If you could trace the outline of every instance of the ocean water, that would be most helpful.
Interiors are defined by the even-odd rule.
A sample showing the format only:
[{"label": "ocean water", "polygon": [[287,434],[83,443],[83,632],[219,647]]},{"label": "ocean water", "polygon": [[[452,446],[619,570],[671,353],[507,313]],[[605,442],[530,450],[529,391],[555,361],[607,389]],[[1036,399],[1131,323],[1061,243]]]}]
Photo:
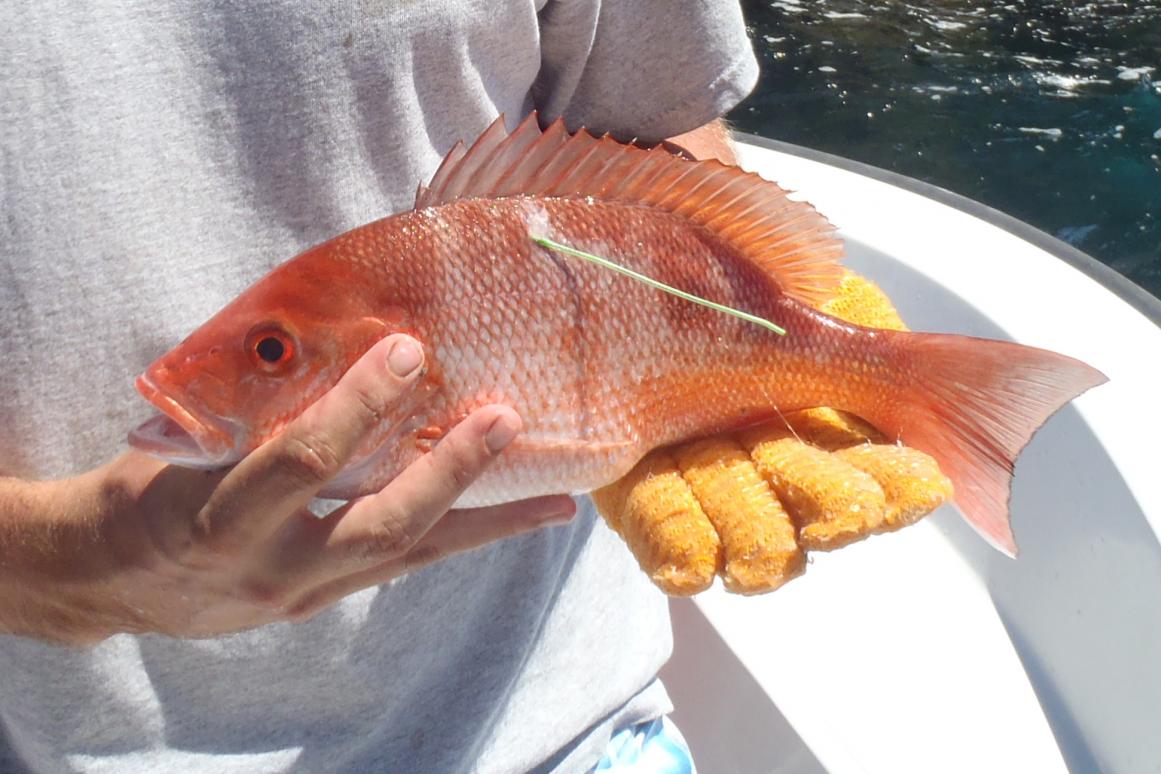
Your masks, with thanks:
[{"label": "ocean water", "polygon": [[909,3],[892,0],[744,0],[743,6],[763,71],[757,90],[729,116],[739,129],[848,157],[932,183],[995,207],[1066,241],[1107,264],[1156,295],[1161,297],[1161,2],[945,0]]}]

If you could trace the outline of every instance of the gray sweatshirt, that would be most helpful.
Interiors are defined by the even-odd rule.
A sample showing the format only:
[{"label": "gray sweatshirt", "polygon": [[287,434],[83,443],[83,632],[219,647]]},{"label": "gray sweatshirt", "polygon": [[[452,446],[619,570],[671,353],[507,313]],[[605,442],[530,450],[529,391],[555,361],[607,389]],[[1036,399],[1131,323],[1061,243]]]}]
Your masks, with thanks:
[{"label": "gray sweatshirt", "polygon": [[[175,2],[7,0],[0,5],[0,364],[0,474],[32,478],[67,476],[93,467],[123,450],[125,433],[151,413],[132,388],[132,377],[262,274],[307,246],[410,205],[415,190],[458,138],[472,139],[501,111],[513,122],[531,109],[625,137],[657,139],[699,126],[734,106],[754,84],[757,68],[733,0],[297,0]],[[586,502],[574,524],[502,542],[352,596],[311,621],[200,641],[121,635],[90,649],[71,649],[0,635],[0,770],[137,772],[322,771],[477,772],[586,771],[596,763],[613,729],[666,712],[667,698],[654,676],[671,649],[666,604]]]}]

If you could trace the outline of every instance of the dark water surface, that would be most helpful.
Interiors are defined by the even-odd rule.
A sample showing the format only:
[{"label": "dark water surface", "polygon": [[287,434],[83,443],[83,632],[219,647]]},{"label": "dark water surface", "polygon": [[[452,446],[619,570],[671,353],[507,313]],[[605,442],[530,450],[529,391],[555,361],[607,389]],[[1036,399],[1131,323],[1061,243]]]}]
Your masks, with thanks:
[{"label": "dark water surface", "polygon": [[757,91],[729,117],[739,129],[837,154],[927,181],[995,207],[1071,243],[1161,297],[1161,2],[1064,2],[1053,0],[1016,2],[945,0],[914,3],[880,0],[745,0],[743,4],[763,70]]}]

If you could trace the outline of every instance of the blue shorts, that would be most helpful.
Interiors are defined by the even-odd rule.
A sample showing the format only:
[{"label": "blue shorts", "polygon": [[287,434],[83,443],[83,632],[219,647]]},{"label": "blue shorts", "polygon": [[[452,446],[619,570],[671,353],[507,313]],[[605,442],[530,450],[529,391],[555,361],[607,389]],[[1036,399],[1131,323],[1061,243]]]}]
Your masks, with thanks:
[{"label": "blue shorts", "polygon": [[614,734],[602,759],[593,771],[593,774],[605,772],[609,774],[697,774],[688,745],[675,725],[666,716],[620,730]]}]

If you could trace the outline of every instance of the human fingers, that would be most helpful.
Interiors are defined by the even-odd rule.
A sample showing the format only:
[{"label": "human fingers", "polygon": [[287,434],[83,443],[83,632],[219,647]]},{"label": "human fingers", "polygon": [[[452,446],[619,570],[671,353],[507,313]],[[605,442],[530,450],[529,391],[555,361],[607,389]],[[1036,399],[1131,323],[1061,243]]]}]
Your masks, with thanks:
[{"label": "human fingers", "polygon": [[492,405],[476,410],[451,430],[433,450],[411,464],[380,492],[354,501],[330,514],[313,529],[306,527],[302,543],[289,554],[313,565],[310,572],[333,580],[399,558],[412,550],[469,486],[473,483],[520,432],[523,426],[518,415],[508,406]]},{"label": "human fingers", "polygon": [[393,414],[392,410],[410,391],[422,372],[423,354],[419,343],[407,336],[395,334],[376,344],[346,372],[339,382],[277,436],[243,459],[219,484],[202,510],[202,531],[220,545],[248,545],[273,533],[287,517],[306,505],[328,481],[340,471],[366,436]]},{"label": "human fingers", "polygon": [[499,540],[513,537],[543,527],[567,523],[575,514],[575,503],[571,497],[561,495],[537,498],[484,508],[448,511],[407,553],[378,565],[326,582],[296,600],[285,612],[288,617],[298,620],[309,618],[346,596],[362,589],[379,584],[457,554],[469,551]]}]

